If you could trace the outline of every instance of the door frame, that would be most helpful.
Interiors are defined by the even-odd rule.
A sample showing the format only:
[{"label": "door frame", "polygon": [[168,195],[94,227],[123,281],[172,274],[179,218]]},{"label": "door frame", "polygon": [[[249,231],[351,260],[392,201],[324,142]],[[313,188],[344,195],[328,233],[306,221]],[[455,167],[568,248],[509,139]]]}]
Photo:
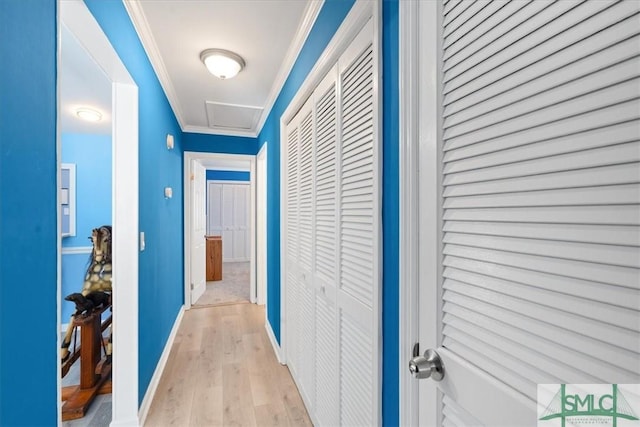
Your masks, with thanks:
[{"label": "door frame", "polygon": [[[191,222],[192,204],[190,190],[191,166],[191,161],[198,161],[202,162],[213,161],[250,161],[250,255],[250,288],[251,302],[256,303],[256,245],[255,224],[256,220],[255,209],[255,178],[256,156],[252,155],[212,153],[197,152],[185,151],[183,158],[184,165],[183,169],[184,173],[183,180],[184,189],[183,194],[184,226],[184,281],[183,285],[184,289],[184,306],[185,310],[191,309],[191,291],[190,287],[191,279],[190,264],[190,253],[192,226]],[[205,187],[207,182],[205,178]]]},{"label": "door frame", "polygon": [[[138,425],[138,368],[138,271],[139,255],[138,238],[139,198],[138,129],[138,87],[99,25],[82,0],[58,2],[59,10],[58,40],[60,36],[60,26],[65,25],[84,47],[87,52],[103,71],[112,84],[112,197],[114,201],[112,209],[113,243],[113,283],[129,284],[113,293],[113,323],[118,332],[113,334],[112,409],[112,426]],[[58,424],[61,425],[61,378],[58,376]],[[61,284],[59,267],[58,282],[58,313],[60,309]],[[61,136],[58,130],[58,150],[61,146]],[[58,331],[62,319],[58,316]],[[60,128],[60,117],[58,113],[58,129]],[[60,361],[58,356],[58,371],[60,371]],[[58,49],[58,62],[61,53]],[[58,347],[62,344],[59,337]],[[60,106],[58,98],[58,111]]]},{"label": "door frame", "polygon": [[[265,318],[267,315],[267,299],[268,283],[267,279],[268,275],[268,265],[266,261],[267,253],[267,237],[268,233],[267,218],[261,228],[260,223],[256,215],[256,288],[257,292],[256,297],[257,304],[261,305],[265,305]],[[257,212],[263,212],[266,217],[267,214],[267,179],[267,165],[268,159],[267,148],[267,144],[266,140],[256,156],[256,204]],[[258,202],[264,201],[264,205]]]},{"label": "door frame", "polygon": [[[430,414],[429,419],[439,416],[437,388],[431,380],[429,387],[419,387],[419,382],[411,377],[408,370],[414,344],[420,342],[421,335],[424,342],[420,343],[420,353],[430,347],[437,348],[439,325],[435,321],[426,332],[419,329],[420,312],[438,313],[441,307],[438,298],[434,298],[441,270],[440,263],[441,244],[440,231],[441,215],[439,161],[441,157],[438,145],[440,138],[439,114],[440,102],[438,84],[440,80],[438,29],[438,2],[399,2],[399,81],[400,154],[399,158],[400,178],[400,245],[399,268],[400,273],[399,324],[399,395],[400,425],[421,425],[430,420],[421,419],[420,414]],[[420,294],[419,281],[429,274],[429,295]],[[420,188],[418,170],[423,181]],[[420,396],[421,391],[427,395]]]}]

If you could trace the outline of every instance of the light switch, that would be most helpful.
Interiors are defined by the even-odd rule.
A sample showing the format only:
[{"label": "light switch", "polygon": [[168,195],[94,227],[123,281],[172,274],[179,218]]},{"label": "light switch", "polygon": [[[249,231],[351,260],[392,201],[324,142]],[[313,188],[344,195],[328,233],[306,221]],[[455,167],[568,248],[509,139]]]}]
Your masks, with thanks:
[{"label": "light switch", "polygon": [[164,191],[164,195],[166,199],[172,198],[172,188],[170,187],[165,187]]},{"label": "light switch", "polygon": [[140,251],[144,251],[145,249],[145,234],[142,230],[140,233]]}]

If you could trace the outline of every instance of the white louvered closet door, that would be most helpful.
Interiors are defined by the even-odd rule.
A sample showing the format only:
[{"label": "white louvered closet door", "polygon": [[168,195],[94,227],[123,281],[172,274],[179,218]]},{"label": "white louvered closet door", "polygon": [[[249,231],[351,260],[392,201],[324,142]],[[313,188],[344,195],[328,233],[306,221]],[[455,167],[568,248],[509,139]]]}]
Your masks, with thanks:
[{"label": "white louvered closet door", "polygon": [[336,297],[339,265],[338,248],[338,230],[337,193],[339,181],[337,175],[337,67],[334,67],[314,91],[314,106],[316,121],[315,170],[315,199],[314,203],[315,219],[315,265],[314,276],[316,291],[316,334],[315,357],[316,379],[315,390],[316,404],[315,415],[320,425],[334,426],[339,424],[339,393],[338,386],[339,380],[337,352],[338,334]]},{"label": "white louvered closet door", "polygon": [[287,331],[287,343],[286,348],[287,363],[294,376],[297,374],[300,360],[299,343],[300,306],[299,301],[301,295],[298,264],[299,252],[299,170],[299,143],[298,120],[294,119],[286,128],[286,150],[283,167],[286,168],[286,181],[284,179],[286,220],[285,239],[285,306],[286,311],[285,320],[288,326]]},{"label": "white louvered closet door", "polygon": [[314,202],[314,161],[313,157],[314,139],[313,99],[309,98],[298,114],[299,120],[299,163],[298,180],[299,184],[298,221],[299,234],[298,239],[298,281],[299,285],[298,308],[300,316],[298,325],[299,331],[298,349],[299,361],[298,366],[299,386],[307,399],[307,404],[313,408],[315,404],[315,353],[315,294],[312,274],[315,262],[313,243],[315,231],[313,206]]},{"label": "white louvered closet door", "polygon": [[[441,121],[442,269],[436,290],[424,280],[420,290],[441,297],[438,313],[421,313],[421,329],[440,324],[438,349],[446,368],[439,420],[421,412],[421,422],[455,426],[536,426],[536,387],[542,383],[640,383],[640,36],[639,1],[448,1],[439,6],[442,48]],[[421,390],[434,385],[430,380],[420,382]]]},{"label": "white louvered closet door", "polygon": [[338,424],[347,426],[364,425],[377,425],[379,421],[380,375],[379,360],[379,244],[380,211],[379,182],[380,174],[379,151],[377,142],[374,73],[375,56],[373,46],[373,24],[370,20],[338,61],[341,98],[339,104],[339,120],[340,132],[337,175],[339,176],[338,199],[339,278],[337,295],[338,309],[340,418]]},{"label": "white louvered closet door", "polygon": [[318,425],[370,426],[380,423],[379,296],[380,291],[379,232],[381,222],[379,189],[380,167],[377,127],[376,74],[377,53],[373,47],[373,25],[370,20],[362,29],[286,128],[285,187],[285,283],[286,305],[285,309],[287,361],[312,419]]}]

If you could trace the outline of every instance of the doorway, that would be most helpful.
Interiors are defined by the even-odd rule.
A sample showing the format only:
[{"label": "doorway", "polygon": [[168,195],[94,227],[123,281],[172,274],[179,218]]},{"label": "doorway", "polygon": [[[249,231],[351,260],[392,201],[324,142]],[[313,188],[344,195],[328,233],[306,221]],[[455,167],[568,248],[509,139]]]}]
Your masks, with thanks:
[{"label": "doorway", "polygon": [[[111,204],[110,213],[105,218],[110,219],[114,231],[111,243],[113,258],[112,282],[130,284],[117,289],[113,296],[113,323],[118,332],[113,335],[112,377],[112,394],[111,425],[126,425],[137,424],[138,416],[138,241],[138,101],[137,86],[91,13],[83,1],[60,1],[60,34],[67,32],[83,47],[89,57],[103,73],[111,98],[111,104],[104,113],[111,116],[111,199],[119,202]],[[63,100],[59,98],[58,129],[62,129]],[[62,153],[62,135],[58,135],[58,159]],[[62,295],[62,278],[58,276],[58,295]],[[61,419],[62,403],[59,395],[59,419]],[[57,303],[59,314],[63,308],[60,299]],[[58,327],[68,320],[59,318]],[[59,221],[65,211],[60,208]],[[58,357],[58,372],[62,368]],[[64,198],[60,196],[59,203],[64,202]],[[58,385],[60,390],[61,380],[59,376]]]},{"label": "doorway", "polygon": [[[248,172],[248,185],[227,180],[211,180],[210,184],[217,185],[216,190],[207,197],[213,197],[217,195],[222,202],[223,189],[225,185],[229,186],[226,193],[230,196],[238,193],[238,200],[242,199],[247,208],[246,213],[247,220],[243,228],[247,230],[239,230],[238,236],[248,235],[246,243],[237,243],[235,239],[227,246],[233,250],[226,255],[230,257],[243,251],[235,252],[233,248],[236,242],[239,248],[247,244],[248,264],[249,301],[256,304],[259,291],[257,290],[256,251],[256,157],[251,155],[240,155],[208,153],[184,152],[185,178],[184,204],[185,208],[185,255],[186,265],[196,266],[192,261],[200,235],[195,235],[194,209],[198,208],[194,195],[196,191],[192,186],[192,182],[201,187],[204,195],[208,180],[195,180],[194,169],[201,167],[209,171]],[[185,268],[185,309],[192,308],[200,296],[194,293],[191,285],[194,281],[195,275],[204,274],[200,267],[194,271],[190,268]],[[222,214],[221,210],[217,218],[207,218],[208,228],[207,233],[219,233],[222,241],[222,252],[224,252],[225,242],[233,237],[230,233],[234,230],[223,230],[220,223]],[[228,215],[235,216],[232,208],[240,206],[233,201],[229,207]],[[248,189],[241,191],[234,188],[234,184],[247,185]],[[204,256],[198,252],[197,257]],[[228,272],[233,274],[233,269]],[[238,239],[238,242],[246,240]],[[234,257],[229,260],[235,261]]]}]

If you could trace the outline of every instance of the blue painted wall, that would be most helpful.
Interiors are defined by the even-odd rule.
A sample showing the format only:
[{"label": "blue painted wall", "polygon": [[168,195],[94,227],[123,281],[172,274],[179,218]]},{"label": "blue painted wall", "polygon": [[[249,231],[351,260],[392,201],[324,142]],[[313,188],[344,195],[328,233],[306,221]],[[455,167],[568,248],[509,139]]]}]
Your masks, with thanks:
[{"label": "blue painted wall", "polygon": [[250,171],[237,171],[215,170],[206,170],[206,180],[236,181],[250,181]]},{"label": "blue painted wall", "polygon": [[398,374],[399,358],[399,112],[399,75],[398,66],[399,62],[398,51],[399,46],[398,19],[398,0],[385,0],[383,4],[382,65],[383,130],[382,134],[383,168],[382,220],[383,224],[383,275],[382,304],[383,350],[382,406],[383,425],[396,427],[399,423],[399,378]]},{"label": "blue painted wall", "polygon": [[[76,235],[62,238],[62,248],[88,247],[92,245],[88,239],[91,235],[93,229],[105,224],[112,224],[112,141],[110,135],[72,134],[62,134],[61,139],[61,155],[63,163],[72,163],[76,165]],[[63,248],[61,275],[61,323],[67,323],[75,307],[73,303],[64,300],[65,295],[81,291],[89,254],[65,254]]]},{"label": "blue painted wall", "polygon": [[112,186],[112,144],[110,135],[68,134],[63,134],[61,138],[62,146],[62,163],[72,163],[76,165],[76,235],[63,238],[62,243],[63,247],[71,247],[90,246],[89,238],[93,229],[105,224],[112,224]]},{"label": "blue painted wall", "polygon": [[[182,133],[165,95],[136,33],[122,2],[118,1],[86,0],[87,5],[107,36],[139,88],[139,216],[139,229],[145,232],[146,250],[139,255],[139,401],[143,398],[178,312],[183,302],[183,233],[182,184]],[[175,136],[175,148],[168,151],[164,142],[168,133]],[[172,199],[164,199],[163,190],[168,185],[175,191]]]},{"label": "blue painted wall", "polygon": [[266,141],[270,141],[267,147],[267,234],[268,294],[267,293],[268,311],[267,316],[276,338],[280,343],[280,186],[280,118],[351,8],[354,4],[354,0],[326,0],[300,53],[258,137],[259,145],[258,150]]},{"label": "blue painted wall", "polygon": [[0,335],[0,426],[48,426],[57,424],[57,334],[56,282],[57,268],[56,179],[57,175],[56,148],[56,1],[22,0],[18,1],[0,1],[0,113]]},{"label": "blue painted wall", "polygon": [[189,133],[183,133],[183,151],[235,154],[255,155],[258,151],[258,147],[257,138],[216,135]]}]

